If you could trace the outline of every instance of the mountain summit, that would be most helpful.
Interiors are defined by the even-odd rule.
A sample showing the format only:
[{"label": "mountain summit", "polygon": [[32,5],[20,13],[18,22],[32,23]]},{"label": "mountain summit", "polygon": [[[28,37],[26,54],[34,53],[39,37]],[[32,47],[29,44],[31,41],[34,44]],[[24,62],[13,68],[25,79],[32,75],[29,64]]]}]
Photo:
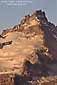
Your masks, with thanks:
[{"label": "mountain summit", "polygon": [[16,25],[12,28],[11,28],[4,30],[3,31],[1,35],[0,36],[0,72],[9,72],[13,71],[13,72],[18,74],[22,76],[26,76],[27,78],[31,78],[32,80],[36,78],[38,79],[38,77],[48,75],[56,75],[57,73],[56,74],[57,70],[57,69],[56,65],[55,67],[53,66],[52,68],[52,65],[57,64],[56,62],[57,60],[57,25],[56,27],[53,23],[49,22],[45,14],[46,13],[40,10],[35,11],[32,15],[28,15],[24,17],[23,18],[20,23],[21,24]]}]

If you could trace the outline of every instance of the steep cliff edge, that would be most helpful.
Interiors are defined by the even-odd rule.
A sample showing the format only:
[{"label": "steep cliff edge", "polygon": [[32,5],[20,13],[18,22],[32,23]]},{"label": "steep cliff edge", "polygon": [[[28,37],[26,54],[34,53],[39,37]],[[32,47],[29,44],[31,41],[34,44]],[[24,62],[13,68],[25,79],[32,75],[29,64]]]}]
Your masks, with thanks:
[{"label": "steep cliff edge", "polygon": [[21,21],[20,24],[17,25],[12,28],[4,30],[3,31],[1,35],[0,36],[0,72],[12,72],[24,77],[24,75],[26,79],[31,80],[38,80],[39,77],[46,76],[57,75],[57,28],[53,23],[49,22],[45,14],[46,13],[40,10],[38,10],[34,12],[31,16],[29,15],[25,16]]}]

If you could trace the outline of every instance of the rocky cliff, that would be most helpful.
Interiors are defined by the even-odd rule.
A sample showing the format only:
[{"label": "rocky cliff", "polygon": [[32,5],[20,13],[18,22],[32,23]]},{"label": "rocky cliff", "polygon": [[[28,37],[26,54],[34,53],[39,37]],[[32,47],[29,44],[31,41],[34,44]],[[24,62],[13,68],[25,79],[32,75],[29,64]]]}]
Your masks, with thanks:
[{"label": "rocky cliff", "polygon": [[[4,30],[3,31],[1,35],[0,36],[0,70],[1,74],[3,72],[14,72],[12,73],[17,74],[24,77],[24,79],[29,80],[27,81],[32,80],[30,81],[35,80],[35,81],[44,76],[53,76],[57,75],[57,25],[56,27],[53,23],[49,22],[45,14],[46,13],[40,10],[35,11],[32,15],[28,15],[24,17],[23,18],[20,23],[21,24],[16,25],[12,28],[11,28]],[[32,84],[35,85],[37,84]]]}]

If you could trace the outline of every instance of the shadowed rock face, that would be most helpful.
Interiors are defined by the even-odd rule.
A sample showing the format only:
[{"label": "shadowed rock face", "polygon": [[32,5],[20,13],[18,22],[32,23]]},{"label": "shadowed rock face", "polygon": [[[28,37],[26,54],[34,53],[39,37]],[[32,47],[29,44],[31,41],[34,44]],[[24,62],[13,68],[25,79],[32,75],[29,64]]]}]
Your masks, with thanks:
[{"label": "shadowed rock face", "polygon": [[[26,76],[30,78],[35,79],[35,78],[46,74],[49,75],[51,75],[47,73],[50,71],[52,71],[52,75],[53,73],[53,72],[57,71],[57,68],[56,67],[52,68],[51,65],[53,64],[52,62],[57,59],[57,53],[56,55],[57,51],[57,27],[55,27],[55,25],[49,22],[46,17],[44,12],[40,10],[35,12],[30,16],[31,15],[26,16],[21,20],[20,24],[17,25],[12,28],[4,30],[1,35],[2,38],[0,38],[0,44],[3,44],[4,42],[4,46],[1,48],[0,49],[0,71],[4,71],[2,72],[8,71],[12,71],[19,74],[19,75]],[[29,62],[28,65],[27,67],[27,62]],[[10,42],[11,40],[11,44]]]},{"label": "shadowed rock face", "polygon": [[12,44],[12,41],[7,41],[9,42],[0,43],[0,49],[2,49],[5,45],[9,45]]}]

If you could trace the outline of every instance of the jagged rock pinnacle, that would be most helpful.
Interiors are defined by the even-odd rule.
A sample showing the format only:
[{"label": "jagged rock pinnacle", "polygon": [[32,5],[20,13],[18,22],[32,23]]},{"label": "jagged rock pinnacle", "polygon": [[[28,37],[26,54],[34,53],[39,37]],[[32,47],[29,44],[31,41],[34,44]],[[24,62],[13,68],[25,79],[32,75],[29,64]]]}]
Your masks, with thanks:
[{"label": "jagged rock pinnacle", "polygon": [[[1,45],[6,42],[7,43],[9,43],[9,41],[12,41],[12,43],[4,45],[3,48],[0,48],[0,64],[2,67],[0,68],[0,72],[1,70],[4,71],[12,71],[17,73],[21,75],[30,75],[26,72],[29,71],[29,74],[31,69],[32,75],[37,76],[36,75],[38,76],[43,74],[44,71],[44,73],[46,72],[48,74],[47,65],[51,63],[55,58],[56,61],[57,57],[57,28],[56,30],[57,26],[56,28],[55,25],[48,21],[47,16],[46,18],[45,12],[41,11],[42,10],[38,10],[36,11],[31,15],[28,15],[23,18],[20,23],[21,24],[16,25],[12,28],[4,30],[1,35],[2,37],[7,36],[4,38],[0,38],[0,45]],[[32,67],[27,67],[26,62],[30,62],[31,66]],[[34,75],[34,71],[35,71],[36,74]],[[34,69],[34,65],[36,69],[34,70]],[[31,75],[30,76],[31,78]]]},{"label": "jagged rock pinnacle", "polygon": [[[36,26],[36,22],[38,25],[40,22],[43,23],[47,23],[48,21],[45,15],[45,12],[41,11],[42,10],[38,10],[34,12],[31,16],[29,15],[25,16],[21,21],[20,24],[19,24],[15,26],[11,29],[4,30],[2,33],[3,34],[9,32],[18,31],[22,31],[26,26],[26,29],[28,25],[29,27],[31,24],[35,24]],[[37,23],[37,21],[38,21],[38,22]]]}]

